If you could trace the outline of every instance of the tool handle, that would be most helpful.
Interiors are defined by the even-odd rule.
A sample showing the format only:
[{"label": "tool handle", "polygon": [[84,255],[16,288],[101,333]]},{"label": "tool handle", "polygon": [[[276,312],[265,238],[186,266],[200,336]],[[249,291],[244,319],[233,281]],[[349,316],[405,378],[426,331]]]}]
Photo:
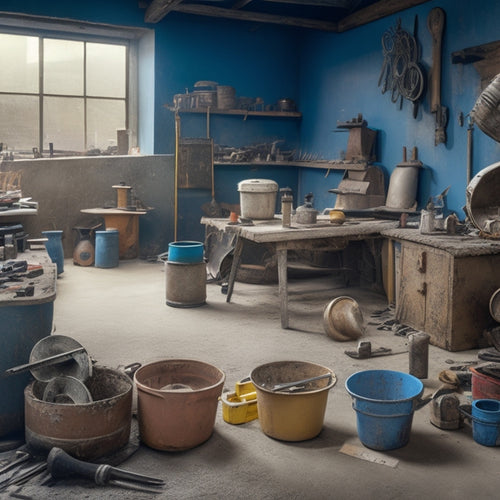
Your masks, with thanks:
[{"label": "tool handle", "polygon": [[75,357],[73,355],[79,354],[85,352],[85,347],[80,347],[66,352],[61,353],[29,363],[17,366],[9,369],[5,371],[5,375],[11,375],[20,373],[29,370],[57,364],[67,361]]},{"label": "tool handle", "polygon": [[47,466],[49,471],[54,479],[62,479],[77,476],[93,480],[97,484],[103,485],[111,478],[112,466],[101,464],[88,463],[72,457],[63,450],[54,446],[49,453],[47,459]]}]

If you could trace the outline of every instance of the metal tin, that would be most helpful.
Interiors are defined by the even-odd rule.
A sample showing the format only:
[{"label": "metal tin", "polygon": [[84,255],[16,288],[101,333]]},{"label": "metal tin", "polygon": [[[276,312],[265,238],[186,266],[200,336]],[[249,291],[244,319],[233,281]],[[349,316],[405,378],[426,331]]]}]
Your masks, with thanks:
[{"label": "metal tin", "polygon": [[420,379],[424,379],[428,377],[428,354],[430,337],[431,336],[423,332],[418,332],[408,336],[409,344],[408,342],[409,356],[409,373],[414,376]]},{"label": "metal tin", "polygon": [[241,217],[246,218],[263,220],[272,219],[276,210],[276,200],[278,188],[278,184],[274,180],[260,179],[248,179],[238,183],[238,190],[240,194]]}]

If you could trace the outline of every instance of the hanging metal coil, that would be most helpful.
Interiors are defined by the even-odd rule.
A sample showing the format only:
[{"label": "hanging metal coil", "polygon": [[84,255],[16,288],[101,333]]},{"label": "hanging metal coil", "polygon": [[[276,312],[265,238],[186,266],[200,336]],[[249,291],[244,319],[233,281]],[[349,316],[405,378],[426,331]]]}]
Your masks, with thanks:
[{"label": "hanging metal coil", "polygon": [[414,36],[402,29],[399,20],[395,29],[391,28],[384,33],[382,37],[382,47],[384,56],[384,60],[378,83],[378,86],[382,88],[382,93],[390,92],[392,102],[396,103],[399,99],[401,108],[403,98],[407,99],[414,103],[418,101],[422,95],[424,88],[424,77],[420,66],[418,62],[419,56],[419,50],[417,42]]}]

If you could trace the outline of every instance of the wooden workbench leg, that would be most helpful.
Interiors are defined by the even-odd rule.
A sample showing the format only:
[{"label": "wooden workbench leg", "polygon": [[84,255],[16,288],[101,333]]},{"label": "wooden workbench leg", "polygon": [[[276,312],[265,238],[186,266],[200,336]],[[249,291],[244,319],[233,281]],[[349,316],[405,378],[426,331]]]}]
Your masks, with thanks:
[{"label": "wooden workbench leg", "polygon": [[284,329],[288,328],[289,321],[288,314],[288,304],[287,281],[287,248],[282,248],[277,250],[278,277],[280,305],[281,325]]},{"label": "wooden workbench leg", "polygon": [[227,295],[226,302],[230,302],[234,286],[234,284],[241,257],[243,246],[243,242],[241,237],[237,236],[235,247],[233,254],[232,264],[229,278]]}]

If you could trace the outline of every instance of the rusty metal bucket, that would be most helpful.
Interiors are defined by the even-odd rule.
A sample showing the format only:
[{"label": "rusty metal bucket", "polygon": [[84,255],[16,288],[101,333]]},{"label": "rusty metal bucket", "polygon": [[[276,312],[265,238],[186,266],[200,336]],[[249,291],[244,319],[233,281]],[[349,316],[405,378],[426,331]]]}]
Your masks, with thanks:
[{"label": "rusty metal bucket", "polygon": [[94,460],[112,454],[128,444],[130,438],[133,385],[129,377],[120,371],[104,367],[94,366],[93,375],[87,380],[86,385],[92,396],[93,402],[82,404],[64,404],[48,402],[42,400],[46,384],[36,380],[25,388],[25,431],[26,443],[36,452],[47,453],[54,446],[62,449],[77,458],[84,460]]},{"label": "rusty metal bucket", "polygon": [[147,445],[154,449],[170,451],[186,450],[199,445],[208,440],[213,431],[218,403],[225,380],[225,374],[216,367],[200,361],[176,359],[155,362],[141,367],[134,373],[134,380],[137,387],[139,429],[141,440]]}]

